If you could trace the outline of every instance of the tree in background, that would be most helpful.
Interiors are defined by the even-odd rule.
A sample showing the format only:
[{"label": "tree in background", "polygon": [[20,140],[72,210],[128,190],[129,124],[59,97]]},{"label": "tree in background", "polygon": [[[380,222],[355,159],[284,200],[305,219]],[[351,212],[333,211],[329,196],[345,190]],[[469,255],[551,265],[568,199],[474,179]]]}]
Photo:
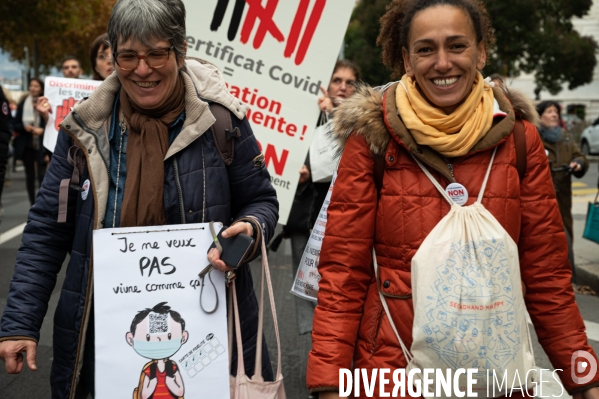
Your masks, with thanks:
[{"label": "tree in background", "polygon": [[[571,21],[573,17],[582,17],[587,14],[592,4],[592,0],[546,0],[542,2],[535,0],[486,0],[485,3],[491,17],[497,41],[484,70],[485,76],[496,72],[513,78],[524,72],[533,74],[535,78],[537,95],[544,89],[555,95],[562,89],[562,83],[567,83],[570,90],[592,81],[596,60],[597,44],[591,37],[582,37],[573,29]],[[365,81],[372,85],[380,85],[389,81],[391,74],[381,62],[380,51],[376,44],[379,28],[379,20],[391,0],[362,0],[353,13],[346,35],[346,57],[359,65]]]},{"label": "tree in background", "polygon": [[29,49],[30,58],[34,76],[38,76],[42,73],[47,73],[51,67],[58,67],[63,57],[67,55],[74,55],[79,58],[85,70],[90,70],[89,49],[91,43],[96,37],[105,32],[112,7],[117,0],[0,0],[0,47],[15,60],[25,61],[25,46]]},{"label": "tree in background", "polygon": [[362,80],[373,86],[382,85],[389,81],[391,73],[382,63],[381,58],[381,51],[380,47],[376,46],[376,40],[379,34],[380,26],[379,20],[385,12],[387,5],[391,2],[388,0],[362,0],[356,7],[353,12],[346,34],[345,39],[346,46],[345,51],[345,57],[358,65],[362,76]]},{"label": "tree in background", "polygon": [[547,0],[540,2],[533,0],[487,0],[486,4],[492,19],[497,41],[497,45],[487,64],[485,72],[491,73],[496,72],[505,76],[516,77],[522,72],[534,74],[536,85],[535,92],[538,96],[541,90],[546,90],[556,95],[562,88],[562,83],[568,83],[568,88],[573,89],[592,81],[596,60],[597,43],[590,37],[582,37],[573,28],[571,21],[573,17],[582,17],[587,14],[592,4],[592,0]]}]

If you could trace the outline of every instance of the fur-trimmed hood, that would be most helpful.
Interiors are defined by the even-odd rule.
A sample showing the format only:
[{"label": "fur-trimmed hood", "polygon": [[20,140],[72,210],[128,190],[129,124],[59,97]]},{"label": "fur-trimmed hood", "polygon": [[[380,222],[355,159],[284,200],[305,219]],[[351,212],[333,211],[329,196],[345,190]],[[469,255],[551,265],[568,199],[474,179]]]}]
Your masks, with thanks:
[{"label": "fur-trimmed hood", "polygon": [[[346,139],[354,132],[365,137],[373,153],[379,155],[385,153],[391,134],[385,122],[384,97],[387,96],[387,103],[395,104],[395,92],[398,82],[379,88],[374,88],[367,85],[358,85],[355,94],[343,102],[336,110],[330,126],[330,133],[336,138],[340,152],[342,152]],[[537,126],[539,117],[533,104],[524,94],[515,90],[496,88],[493,91],[502,111],[506,112],[509,119],[523,119]],[[474,150],[481,150],[480,146],[489,147],[500,142],[505,136],[505,130],[499,134],[492,128],[474,148]],[[413,142],[411,135],[407,136],[396,131],[401,140],[409,147],[409,142]],[[387,113],[391,111],[387,105]],[[494,128],[498,121],[494,121]]]}]

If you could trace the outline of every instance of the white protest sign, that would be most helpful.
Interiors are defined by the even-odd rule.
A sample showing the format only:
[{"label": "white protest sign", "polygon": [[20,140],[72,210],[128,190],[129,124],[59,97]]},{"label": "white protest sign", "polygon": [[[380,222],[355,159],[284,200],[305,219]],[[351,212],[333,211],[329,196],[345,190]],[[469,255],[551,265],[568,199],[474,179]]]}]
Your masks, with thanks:
[{"label": "white protest sign", "polygon": [[207,223],[168,226],[94,230],[94,291],[96,399],[135,397],[148,397],[229,398],[229,369],[225,282],[223,273],[213,269],[209,275],[214,286],[206,275],[202,296],[204,309],[210,311],[214,306],[218,295],[218,307],[214,313],[208,314],[200,309],[200,283],[198,274],[207,264],[206,253],[213,240]]},{"label": "white protest sign", "polygon": [[319,286],[319,282],[321,278],[318,268],[322,243],[325,236],[325,232],[327,221],[327,211],[330,201],[335,181],[338,173],[335,171],[326,197],[314,226],[300,262],[298,269],[291,291],[291,293],[308,300],[317,301]]},{"label": "white protest sign", "polygon": [[317,103],[320,93],[319,86],[327,87],[334,67],[353,8],[353,2],[346,0],[208,0],[198,1],[186,0],[185,4],[187,12],[187,55],[204,59],[217,65],[223,72],[231,93],[251,107],[246,115],[259,142],[280,204],[279,223],[286,224],[299,178],[299,171],[305,160],[315,126],[320,112]]},{"label": "white protest sign", "polygon": [[80,100],[89,96],[103,81],[53,77],[46,77],[44,87],[44,96],[47,97],[52,110],[45,128],[43,143],[44,147],[53,153],[58,137],[59,125],[70,112],[72,107]]}]

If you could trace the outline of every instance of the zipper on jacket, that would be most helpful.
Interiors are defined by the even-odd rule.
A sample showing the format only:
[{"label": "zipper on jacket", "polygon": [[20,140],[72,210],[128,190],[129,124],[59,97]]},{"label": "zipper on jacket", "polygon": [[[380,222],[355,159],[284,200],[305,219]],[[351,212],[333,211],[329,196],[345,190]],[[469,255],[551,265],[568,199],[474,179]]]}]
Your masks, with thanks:
[{"label": "zipper on jacket", "polygon": [[447,165],[451,174],[452,177],[455,182],[454,169],[453,164],[450,162],[448,162]]},{"label": "zipper on jacket", "polygon": [[180,181],[179,178],[178,165],[175,155],[173,158],[173,164],[175,179],[175,183],[177,188],[179,203],[181,222],[183,224],[185,224],[185,217],[183,201],[182,192]]},{"label": "zipper on jacket", "polygon": [[104,155],[100,150],[99,141],[98,135],[86,126],[85,124],[76,113],[73,110],[72,114],[74,118],[82,129],[93,136],[94,137],[96,146],[102,160],[105,166],[108,175],[109,181],[109,183],[112,183],[110,171],[109,164]]}]

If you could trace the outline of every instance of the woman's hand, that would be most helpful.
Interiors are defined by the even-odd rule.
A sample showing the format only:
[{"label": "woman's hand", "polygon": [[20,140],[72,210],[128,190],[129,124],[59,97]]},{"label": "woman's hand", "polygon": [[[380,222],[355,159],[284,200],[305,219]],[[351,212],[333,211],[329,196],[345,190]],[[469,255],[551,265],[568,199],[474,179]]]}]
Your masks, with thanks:
[{"label": "woman's hand", "polygon": [[40,114],[44,120],[45,121],[47,121],[49,112],[50,113],[52,113],[52,109],[47,97],[42,96],[37,99],[36,105],[35,103],[35,108]]},{"label": "woman's hand", "polygon": [[44,132],[44,128],[38,127],[32,127],[32,131],[31,129],[30,133],[37,136],[41,136]]},{"label": "woman's hand", "polygon": [[333,102],[327,91],[324,87],[320,86],[320,90],[323,92],[324,96],[319,98],[318,101],[319,108],[324,112],[331,113],[334,107],[333,106]]},{"label": "woman's hand", "polygon": [[23,360],[24,359],[23,352],[26,352],[26,361],[29,369],[33,371],[37,370],[36,361],[36,354],[37,346],[36,342],[29,340],[8,340],[0,343],[0,359],[5,362],[5,366],[7,374],[18,374],[22,371],[24,363]]},{"label": "woman's hand", "polygon": [[[239,234],[243,234],[252,238],[253,234],[253,225],[248,222],[237,222],[228,228],[222,233],[222,237],[226,238],[233,237]],[[217,248],[212,248],[208,253],[207,257],[210,264],[211,264],[217,269],[223,272],[232,271],[233,269],[225,264],[220,258],[220,253]]]},{"label": "woman's hand", "polygon": [[573,169],[572,170],[573,172],[577,172],[581,170],[582,168],[581,164],[575,161],[571,161],[573,162],[570,162],[569,167]]},{"label": "woman's hand", "polygon": [[300,172],[299,184],[303,184],[304,183],[310,179],[310,172],[307,167],[306,165],[302,165],[302,169],[301,167]]},{"label": "woman's hand", "polygon": [[599,399],[599,388],[595,387],[594,388],[590,388],[585,391],[573,394],[573,399]]}]

